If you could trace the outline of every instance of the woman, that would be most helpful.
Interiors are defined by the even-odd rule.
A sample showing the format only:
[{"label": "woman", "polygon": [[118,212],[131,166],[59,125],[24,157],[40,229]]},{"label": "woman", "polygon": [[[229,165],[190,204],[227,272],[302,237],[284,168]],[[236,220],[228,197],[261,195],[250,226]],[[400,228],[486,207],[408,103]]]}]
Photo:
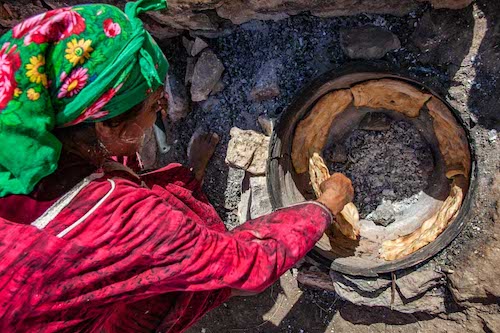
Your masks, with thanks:
[{"label": "woman", "polygon": [[190,146],[188,169],[174,163],[158,171],[139,176],[130,170],[109,160],[111,156],[131,156],[140,148],[146,130],[154,123],[158,109],[163,103],[162,88],[169,64],[136,15],[144,11],[165,8],[164,1],[141,0],[127,5],[124,13],[110,5],[85,5],[51,11],[24,21],[0,38],[0,203],[0,332],[182,332],[208,311],[226,301],[233,293],[260,292],[269,286],[311,249],[337,213],[352,199],[353,191],[349,180],[338,173],[323,184],[324,194],[318,201],[296,205],[248,222],[230,232],[226,231],[222,222],[200,189],[205,169],[218,141],[217,134],[196,134]]}]

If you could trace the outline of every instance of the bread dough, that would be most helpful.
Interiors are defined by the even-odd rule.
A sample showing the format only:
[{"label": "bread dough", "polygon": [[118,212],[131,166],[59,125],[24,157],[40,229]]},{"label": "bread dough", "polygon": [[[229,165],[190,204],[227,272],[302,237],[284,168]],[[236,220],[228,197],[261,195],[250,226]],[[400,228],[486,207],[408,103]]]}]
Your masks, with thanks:
[{"label": "bread dough", "polygon": [[446,168],[446,176],[450,179],[457,175],[461,175],[469,179],[471,164],[471,158],[465,131],[458,123],[446,105],[437,98],[432,97],[426,105],[433,120],[433,128],[439,144],[439,148],[444,160]]},{"label": "bread dough", "polygon": [[[359,214],[356,206],[352,203],[347,203],[340,213],[335,216],[335,224],[337,228],[342,234],[350,239],[355,240],[357,239],[360,233],[359,218]],[[316,152],[314,152],[309,160],[309,169],[311,184],[317,197],[321,196],[322,192],[320,188],[321,183],[331,177],[328,169],[324,162],[323,158]]]},{"label": "bread dough", "polygon": [[353,100],[352,95],[349,89],[337,90],[326,95],[319,100],[309,113],[306,118],[300,121],[295,131],[292,147],[292,161],[296,172],[300,174],[308,171],[309,158],[313,151],[321,151],[326,143],[331,125],[337,115],[344,111]]},{"label": "bread dough", "polygon": [[373,80],[358,84],[351,88],[351,90],[354,100],[354,106],[359,107],[381,108],[389,110],[393,110],[401,113],[409,117],[417,117],[425,102],[430,99],[432,95],[423,93],[411,85],[398,80],[385,79]]},{"label": "bread dough", "polygon": [[425,221],[419,229],[408,235],[393,240],[389,240],[382,243],[381,253],[381,257],[386,260],[393,260],[402,258],[418,250],[435,240],[446,228],[450,222],[454,220],[461,206],[466,187],[466,182],[464,176],[459,176],[454,179],[451,187],[450,194],[444,202],[441,207],[432,217]]}]

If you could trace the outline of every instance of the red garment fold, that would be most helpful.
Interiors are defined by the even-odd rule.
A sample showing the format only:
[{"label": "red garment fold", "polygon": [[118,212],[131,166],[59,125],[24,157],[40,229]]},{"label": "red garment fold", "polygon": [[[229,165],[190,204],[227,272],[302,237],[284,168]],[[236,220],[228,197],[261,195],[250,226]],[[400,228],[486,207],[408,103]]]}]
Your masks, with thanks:
[{"label": "red garment fold", "polygon": [[[128,176],[122,171],[113,171],[85,186],[78,195],[41,230],[29,224],[20,224],[10,210],[8,216],[0,210],[0,319],[0,332],[183,332],[205,313],[228,299],[232,288],[257,293],[268,287],[312,248],[330,222],[331,217],[327,210],[316,204],[306,203],[281,210],[246,223],[228,233],[212,206],[201,192],[200,185],[189,170],[177,164],[172,164],[162,169],[142,176],[140,180]],[[0,198],[0,207],[6,203],[23,202],[23,196]],[[61,238],[56,236],[87,215],[84,220]],[[19,216],[27,216],[26,212],[18,211]]]}]

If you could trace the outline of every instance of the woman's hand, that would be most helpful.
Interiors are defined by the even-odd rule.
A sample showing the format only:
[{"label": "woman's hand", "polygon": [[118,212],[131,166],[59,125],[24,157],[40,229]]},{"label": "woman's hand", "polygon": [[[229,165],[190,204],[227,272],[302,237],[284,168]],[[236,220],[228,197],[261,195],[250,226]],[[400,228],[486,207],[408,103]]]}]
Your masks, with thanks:
[{"label": "woman's hand", "polygon": [[321,184],[320,187],[322,195],[316,200],[324,205],[335,215],[339,213],[347,203],[352,202],[354,195],[354,190],[350,179],[340,173],[335,173],[328,179]]}]

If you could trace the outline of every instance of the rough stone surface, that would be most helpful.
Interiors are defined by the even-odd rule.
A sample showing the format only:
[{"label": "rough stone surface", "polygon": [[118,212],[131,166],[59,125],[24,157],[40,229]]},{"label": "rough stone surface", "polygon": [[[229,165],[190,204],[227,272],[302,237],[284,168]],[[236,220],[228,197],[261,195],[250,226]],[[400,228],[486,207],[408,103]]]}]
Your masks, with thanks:
[{"label": "rough stone surface", "polygon": [[208,47],[208,44],[202,39],[198,37],[196,37],[190,50],[191,57],[192,56],[196,56],[203,50],[207,47]]},{"label": "rough stone surface", "polygon": [[[464,8],[471,4],[474,0],[428,0],[429,1],[434,8],[438,9],[442,8],[457,9]],[[417,0],[422,2],[427,1],[427,0]]]},{"label": "rough stone surface", "polygon": [[257,120],[257,121],[263,132],[266,136],[271,136],[274,128],[274,122],[275,120],[265,115],[260,115]]},{"label": "rough stone surface", "polygon": [[[495,218],[497,222],[494,225],[488,241],[480,246],[465,259],[457,264],[457,268],[453,270],[453,274],[449,274],[450,288],[455,300],[461,304],[470,306],[476,304],[495,304],[500,305],[500,275],[497,269],[492,269],[492,267],[497,267],[500,262],[500,221],[499,217],[500,205],[500,173],[496,173],[496,178],[492,185],[495,190],[496,200],[496,209]],[[500,321],[500,313],[498,318]]]},{"label": "rough stone surface", "polygon": [[265,176],[254,176],[247,172],[242,182],[242,189],[241,200],[238,206],[238,215],[241,224],[249,220],[254,219],[272,212],[272,208],[267,189],[267,182]]},{"label": "rough stone surface", "polygon": [[251,130],[242,130],[234,126],[230,131],[231,139],[229,142],[226,158],[226,162],[229,166],[246,170],[248,172],[255,175],[261,175],[265,174],[266,168],[266,163],[268,155],[269,137]]},{"label": "rough stone surface", "polygon": [[182,37],[182,43],[184,47],[185,48],[187,53],[190,55],[193,47],[194,41],[191,40],[185,37]]},{"label": "rough stone surface", "polygon": [[210,94],[211,95],[215,95],[223,91],[225,87],[225,85],[223,79],[221,78],[215,85]]},{"label": "rough stone surface", "polygon": [[[444,283],[440,274],[430,271],[415,271],[395,280],[396,289],[392,290],[390,279],[378,278],[361,278],[351,277],[332,271],[330,275],[333,282],[336,293],[342,298],[355,304],[373,307],[383,306],[404,313],[425,312],[433,314],[441,313],[446,311],[444,299],[445,289],[441,287]],[[394,294],[394,302],[391,300]]]},{"label": "rough stone surface", "polygon": [[171,121],[176,122],[182,119],[189,113],[190,109],[190,105],[187,91],[184,85],[175,74],[168,75],[168,80],[165,88],[168,94],[168,108],[167,112],[169,117]]},{"label": "rough stone surface", "polygon": [[282,66],[278,62],[274,60],[270,60],[263,64],[258,71],[255,80],[255,84],[253,88],[250,93],[251,98],[253,101],[260,102],[266,100],[271,99],[280,95],[280,88],[278,82],[277,70]]},{"label": "rough stone surface", "polygon": [[377,27],[364,27],[351,30],[343,30],[341,33],[341,45],[344,52],[349,58],[356,59],[380,59],[387,53],[401,47],[401,44],[397,36],[388,30]]},{"label": "rough stone surface", "polygon": [[302,270],[298,272],[297,278],[298,282],[299,282],[305,285],[323,290],[335,291],[333,283],[331,279],[327,273],[322,272],[306,271]]},{"label": "rough stone surface", "polygon": [[194,67],[192,79],[191,92],[191,99],[195,102],[199,102],[207,99],[209,95],[221,77],[224,70],[224,66],[217,56],[210,50],[203,52]]},{"label": "rough stone surface", "polygon": [[193,75],[196,62],[196,58],[192,57],[190,57],[186,59],[186,63],[185,80],[185,85],[191,84],[192,82]]},{"label": "rough stone surface", "polygon": [[[340,0],[313,1],[303,0],[255,0],[251,1],[237,0],[228,1],[222,0],[171,0],[168,9],[160,12],[149,12],[143,15],[146,26],[152,30],[155,37],[166,38],[181,34],[183,30],[197,30],[201,32],[223,32],[228,23],[241,24],[253,20],[276,20],[285,19],[292,15],[307,12],[322,17],[356,15],[361,13],[380,14],[404,15],[417,8],[419,2],[431,2],[435,8],[447,8],[458,9],[463,8],[470,4],[472,0]],[[60,0],[39,2],[8,0],[9,12],[4,9],[0,11],[0,33],[13,26],[18,20],[44,11],[49,7],[56,8],[71,5],[86,3],[86,0]],[[101,0],[101,2],[113,4],[123,8],[126,1]]]},{"label": "rough stone surface", "polygon": [[390,129],[391,121],[389,117],[383,113],[377,112],[370,112],[362,119],[358,127],[358,128],[362,130],[377,131],[385,131]]}]

